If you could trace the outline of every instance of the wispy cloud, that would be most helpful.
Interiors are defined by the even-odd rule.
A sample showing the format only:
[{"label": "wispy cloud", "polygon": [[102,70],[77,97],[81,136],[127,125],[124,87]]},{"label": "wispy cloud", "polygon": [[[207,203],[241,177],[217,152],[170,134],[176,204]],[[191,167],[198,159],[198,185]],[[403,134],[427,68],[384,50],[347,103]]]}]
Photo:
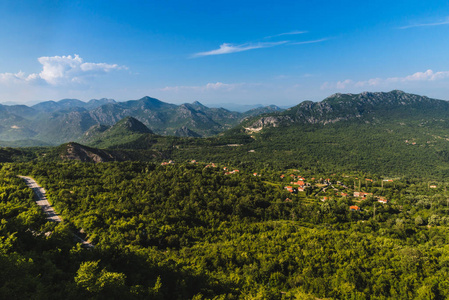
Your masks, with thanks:
[{"label": "wispy cloud", "polygon": [[444,20],[435,22],[427,23],[421,23],[415,24],[399,27],[399,29],[406,29],[418,27],[425,27],[434,26],[449,25],[449,17],[448,17]]},{"label": "wispy cloud", "polygon": [[[246,51],[255,49],[268,48],[283,45],[297,45],[317,43],[323,42],[329,40],[329,38],[322,38],[322,39],[302,41],[294,41],[286,40],[275,42],[244,43],[246,44],[235,45],[230,43],[224,43],[220,45],[218,49],[213,50],[204,52],[200,52],[192,55],[192,57],[200,57],[207,56],[228,54]],[[294,31],[296,32],[283,33],[276,36],[288,35],[292,35],[299,34],[305,32]]]},{"label": "wispy cloud", "polygon": [[98,63],[84,62],[82,58],[75,54],[73,57],[71,55],[65,56],[39,57],[38,61],[42,66],[42,71],[39,73],[34,73],[27,75],[23,72],[13,73],[0,73],[0,83],[31,83],[42,82],[53,86],[62,85],[70,83],[78,83],[83,82],[86,77],[104,74],[114,70],[125,69],[127,68],[116,64]]},{"label": "wispy cloud", "polygon": [[212,51],[201,52],[194,54],[193,57],[198,57],[216,55],[228,54],[233,53],[246,51],[255,49],[266,48],[274,47],[280,45],[285,44],[289,41],[280,41],[278,42],[266,42],[254,43],[250,43],[239,45],[235,45],[228,43],[223,43],[223,44],[219,46],[219,49],[211,50]]},{"label": "wispy cloud", "polygon": [[295,42],[291,42],[288,44],[293,45],[298,45],[307,44],[318,43],[323,42],[329,40],[329,38],[323,38],[321,39],[305,41]]},{"label": "wispy cloud", "polygon": [[292,31],[278,34],[270,36],[265,37],[265,39],[269,39],[271,38],[283,36],[296,35],[307,33],[307,31],[303,31],[295,30],[297,31]]},{"label": "wispy cloud", "polygon": [[345,89],[353,87],[367,87],[386,86],[390,84],[406,83],[415,82],[430,82],[444,79],[449,77],[449,71],[440,71],[436,72],[430,69],[424,72],[417,72],[408,76],[400,77],[378,78],[374,78],[362,81],[356,81],[349,79],[344,80],[333,83],[327,82],[323,83],[320,89]]}]

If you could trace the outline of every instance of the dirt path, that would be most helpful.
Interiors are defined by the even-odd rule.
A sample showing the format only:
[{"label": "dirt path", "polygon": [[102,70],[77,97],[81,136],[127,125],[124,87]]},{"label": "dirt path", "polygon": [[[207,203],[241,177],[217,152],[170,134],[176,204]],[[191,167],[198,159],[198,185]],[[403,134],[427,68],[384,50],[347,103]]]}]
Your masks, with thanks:
[{"label": "dirt path", "polygon": [[[57,214],[51,205],[46,197],[46,193],[44,189],[40,186],[37,183],[33,178],[26,176],[21,176],[17,176],[24,180],[28,187],[32,189],[35,194],[37,199],[35,201],[37,205],[39,205],[46,215],[48,220],[59,223],[62,222],[62,218]],[[83,246],[91,248],[94,247],[91,243],[82,239],[79,235],[79,233],[74,233],[74,236],[77,241],[83,244]]]}]

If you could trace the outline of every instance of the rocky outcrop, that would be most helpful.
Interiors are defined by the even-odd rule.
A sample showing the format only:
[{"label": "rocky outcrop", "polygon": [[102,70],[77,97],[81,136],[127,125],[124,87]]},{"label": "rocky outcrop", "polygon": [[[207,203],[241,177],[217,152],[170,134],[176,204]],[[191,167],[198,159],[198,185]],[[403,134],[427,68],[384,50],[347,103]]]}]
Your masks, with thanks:
[{"label": "rocky outcrop", "polygon": [[201,135],[191,130],[185,126],[182,126],[182,127],[176,130],[175,132],[175,136],[184,137],[201,137]]},{"label": "rocky outcrop", "polygon": [[106,151],[98,149],[88,147],[75,143],[69,143],[65,145],[65,152],[61,153],[60,158],[64,160],[76,160],[84,162],[93,162],[97,163],[118,160],[112,154]]}]

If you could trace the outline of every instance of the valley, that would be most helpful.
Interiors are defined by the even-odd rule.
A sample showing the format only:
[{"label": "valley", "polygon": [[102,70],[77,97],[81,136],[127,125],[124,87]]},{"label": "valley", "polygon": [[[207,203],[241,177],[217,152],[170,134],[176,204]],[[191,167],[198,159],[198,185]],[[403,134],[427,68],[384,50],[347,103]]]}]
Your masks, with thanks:
[{"label": "valley", "polygon": [[[396,91],[387,93],[335,94],[318,103],[306,102],[284,111],[251,116],[229,129],[210,137],[163,136],[135,117],[127,116],[110,125],[93,125],[80,143],[70,142],[54,147],[1,148],[0,197],[2,283],[0,297],[16,294],[18,298],[43,297],[49,293],[56,297],[105,299],[350,299],[443,299],[449,297],[449,288],[446,283],[448,254],[449,197],[447,179],[449,172],[448,102]],[[33,193],[17,175],[33,177],[46,191],[46,195],[63,221],[51,223],[34,202]],[[85,247],[73,238],[73,232],[81,232],[95,247]]]}]

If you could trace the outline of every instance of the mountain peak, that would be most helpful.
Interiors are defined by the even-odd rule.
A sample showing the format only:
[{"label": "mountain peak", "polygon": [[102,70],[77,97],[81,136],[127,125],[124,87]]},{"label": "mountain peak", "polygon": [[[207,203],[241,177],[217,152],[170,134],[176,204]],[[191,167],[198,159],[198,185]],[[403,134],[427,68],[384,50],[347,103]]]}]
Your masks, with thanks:
[{"label": "mountain peak", "polygon": [[114,125],[110,128],[110,131],[114,131],[116,130],[123,129],[126,131],[136,133],[153,133],[150,129],[141,122],[135,118],[133,117],[128,116],[119,121]]},{"label": "mountain peak", "polygon": [[203,104],[198,101],[195,101],[191,104],[197,106],[205,107]]},{"label": "mountain peak", "polygon": [[145,96],[138,100],[139,101],[151,103],[160,104],[164,104],[166,103],[158,99],[147,96]]}]

